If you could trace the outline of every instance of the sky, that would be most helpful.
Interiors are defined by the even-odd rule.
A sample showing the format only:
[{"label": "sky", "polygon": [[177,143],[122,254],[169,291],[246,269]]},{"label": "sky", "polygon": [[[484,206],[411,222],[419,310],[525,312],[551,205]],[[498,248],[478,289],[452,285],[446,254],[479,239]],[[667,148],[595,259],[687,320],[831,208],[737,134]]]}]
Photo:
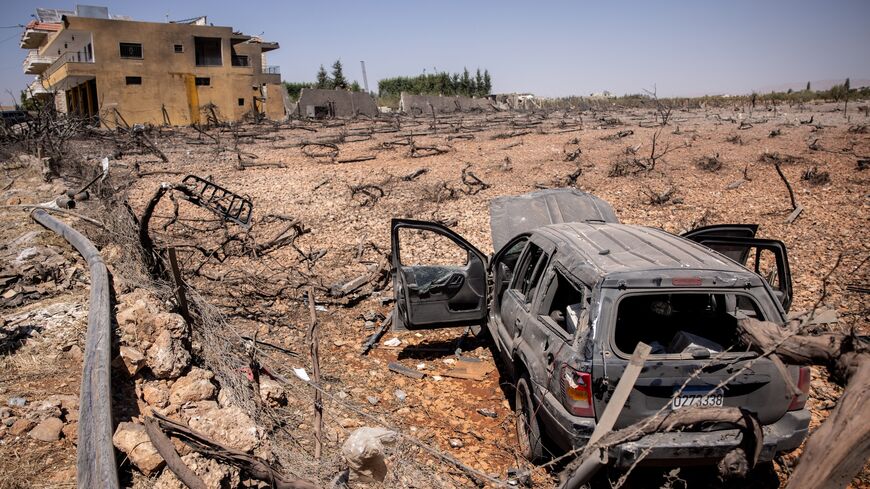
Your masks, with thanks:
[{"label": "sky", "polygon": [[[870,0],[783,0],[601,1],[453,1],[358,1],[201,0],[91,1],[87,3],[108,6],[110,13],[126,15],[142,21],[163,21],[207,15],[210,22],[280,43],[281,48],[268,54],[270,64],[279,65],[285,81],[312,81],[321,63],[327,67],[340,58],[347,78],[363,83],[360,60],[365,60],[370,89],[376,90],[378,79],[426,72],[489,69],[493,80],[493,93],[528,92],[543,96],[585,95],[606,90],[615,94],[638,93],[655,86],[660,96],[694,96],[706,94],[739,94],[789,83],[847,78],[870,79]],[[27,52],[18,47],[21,28],[9,28],[29,21],[37,6],[73,10],[76,2],[0,0],[0,103],[9,104],[7,90],[17,94],[34,78],[22,74],[22,61]]]}]

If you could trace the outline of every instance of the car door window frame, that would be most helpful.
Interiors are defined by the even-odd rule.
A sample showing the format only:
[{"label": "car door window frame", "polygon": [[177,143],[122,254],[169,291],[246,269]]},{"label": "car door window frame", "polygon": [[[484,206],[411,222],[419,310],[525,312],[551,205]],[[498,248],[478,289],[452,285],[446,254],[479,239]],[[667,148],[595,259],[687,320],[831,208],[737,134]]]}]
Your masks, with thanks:
[{"label": "car door window frame", "polygon": [[[589,288],[580,280],[566,269],[560,262],[555,262],[548,268],[545,278],[546,287],[540,294],[534,310],[539,319],[569,344],[573,345],[579,332],[584,330],[583,321],[588,322],[588,300]],[[564,279],[577,291],[581,294],[579,302],[582,306],[577,328],[573,333],[559,326],[549,315],[546,309],[550,307],[555,297],[551,298],[549,302],[545,303],[551,292],[551,288],[558,287],[558,279],[557,274],[561,274]]]}]

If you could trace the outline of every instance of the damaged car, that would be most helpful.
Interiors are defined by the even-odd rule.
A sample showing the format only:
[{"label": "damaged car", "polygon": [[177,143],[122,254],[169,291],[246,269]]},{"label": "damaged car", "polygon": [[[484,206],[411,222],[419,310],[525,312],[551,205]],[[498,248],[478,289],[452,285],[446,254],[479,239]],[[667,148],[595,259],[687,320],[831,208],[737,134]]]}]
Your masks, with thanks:
[{"label": "damaged car", "polygon": [[[488,256],[463,237],[438,223],[394,218],[391,227],[392,261],[395,295],[394,328],[418,330],[477,325],[488,332],[514,387],[517,433],[523,454],[531,460],[585,446],[639,342],[649,345],[652,350],[613,428],[620,429],[665,409],[679,410],[691,406],[737,406],[754,414],[764,428],[760,462],[798,447],[806,436],[811,415],[805,405],[811,376],[808,367],[780,366],[739,344],[736,321],[749,317],[784,325],[793,294],[786,248],[781,241],[756,238],[757,225],[714,225],[677,236],[658,229],[620,223],[611,205],[596,196],[573,189],[558,189],[493,199],[490,211],[493,254]],[[618,469],[630,466],[638,460],[675,464],[715,461],[740,444],[740,430],[715,426],[691,432],[657,433],[617,447],[614,464]]]}]

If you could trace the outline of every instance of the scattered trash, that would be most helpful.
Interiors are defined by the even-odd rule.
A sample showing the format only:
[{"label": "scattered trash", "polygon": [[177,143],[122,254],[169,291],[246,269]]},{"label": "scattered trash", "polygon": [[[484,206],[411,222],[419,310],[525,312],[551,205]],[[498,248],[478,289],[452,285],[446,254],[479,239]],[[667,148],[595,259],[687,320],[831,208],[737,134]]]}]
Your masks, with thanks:
[{"label": "scattered trash", "polygon": [[398,436],[395,432],[381,428],[363,427],[353,431],[343,445],[341,452],[354,476],[361,481],[383,481],[387,472],[387,467],[385,461],[385,447],[395,444]]},{"label": "scattered trash", "polygon": [[450,439],[449,440],[449,445],[453,448],[460,448],[464,446],[464,444],[461,439],[456,438],[452,438]]},{"label": "scattered trash", "polygon": [[384,342],[384,345],[390,347],[397,347],[401,344],[401,340],[399,338],[395,337]]},{"label": "scattered trash", "polygon": [[400,389],[396,389],[394,393],[396,397],[400,402],[404,402],[405,401],[407,397],[407,393]]},{"label": "scattered trash", "polygon": [[27,400],[22,397],[13,397],[8,399],[7,404],[12,407],[21,407],[25,406]]},{"label": "scattered trash", "polygon": [[475,380],[479,381],[484,379],[487,374],[494,370],[494,365],[487,362],[482,362],[478,359],[471,357],[460,357],[453,368],[444,373],[445,376],[458,378]]},{"label": "scattered trash", "polygon": [[372,405],[377,405],[379,401],[379,400],[377,397],[373,396],[367,396],[366,398],[368,402]]},{"label": "scattered trash", "polygon": [[494,411],[486,408],[480,408],[476,410],[480,415],[491,418],[497,418],[498,414]]},{"label": "scattered trash", "polygon": [[416,365],[417,370],[424,370],[426,367],[425,363],[420,363]]},{"label": "scattered trash", "polygon": [[414,370],[401,364],[395,362],[391,362],[387,365],[389,370],[418,380],[423,378],[425,374],[416,370]]},{"label": "scattered trash", "polygon": [[310,382],[310,378],[304,368],[293,368],[293,371],[296,376],[300,379],[306,382]]}]

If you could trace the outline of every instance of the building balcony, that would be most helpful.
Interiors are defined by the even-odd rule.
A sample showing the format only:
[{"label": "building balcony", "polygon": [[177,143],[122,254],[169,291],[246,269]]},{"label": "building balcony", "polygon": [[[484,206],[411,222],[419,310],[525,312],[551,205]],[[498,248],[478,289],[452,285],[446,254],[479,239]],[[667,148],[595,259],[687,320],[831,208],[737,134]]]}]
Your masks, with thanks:
[{"label": "building balcony", "polygon": [[267,66],[263,66],[262,69],[262,74],[271,74],[280,75],[280,66],[274,65],[271,65]]},{"label": "building balcony", "polygon": [[35,51],[30,51],[23,62],[23,70],[25,74],[36,75],[43,73],[56,59],[56,57],[40,55]]},{"label": "building balcony", "polygon": [[27,91],[29,96],[34,97],[49,95],[52,93],[43,86],[41,79],[37,79],[32,82],[28,87]]},{"label": "building balcony", "polygon": [[65,90],[86,80],[94,78],[95,74],[95,64],[92,57],[83,56],[83,53],[68,53],[59,57],[42,75],[46,85],[52,90]]},{"label": "building balcony", "polygon": [[44,43],[50,33],[50,32],[43,30],[31,28],[27,28],[22,34],[20,42],[20,47],[23,49],[36,49]]}]

